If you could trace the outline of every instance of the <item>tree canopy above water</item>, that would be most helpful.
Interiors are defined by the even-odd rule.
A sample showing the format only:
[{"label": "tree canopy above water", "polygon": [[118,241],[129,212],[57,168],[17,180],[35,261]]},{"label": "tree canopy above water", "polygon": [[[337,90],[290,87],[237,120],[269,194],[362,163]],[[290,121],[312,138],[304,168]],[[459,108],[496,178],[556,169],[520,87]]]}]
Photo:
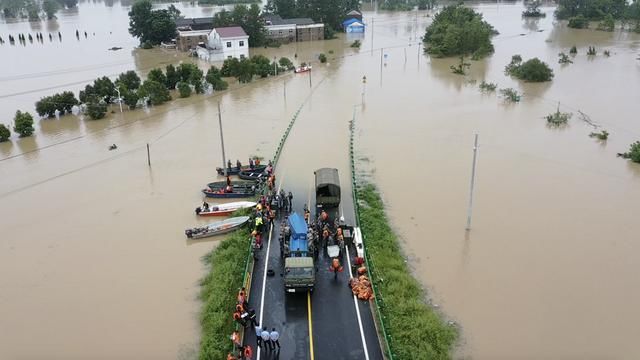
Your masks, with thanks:
[{"label": "tree canopy above water", "polygon": [[131,10],[128,14],[130,19],[129,24],[129,30],[130,34],[140,39],[141,44],[147,43],[156,45],[161,42],[170,40],[176,35],[176,29],[175,18],[179,15],[179,11],[174,7],[168,10],[164,9],[160,10],[152,10],[152,4],[150,0],[138,0],[132,6]]},{"label": "tree canopy above water", "polygon": [[452,5],[446,7],[435,16],[432,24],[427,29],[424,38],[426,52],[437,57],[446,57],[462,55],[472,55],[477,59],[493,53],[494,49],[490,38],[495,34],[495,30],[490,24],[483,20],[482,15],[469,8],[459,5]]}]

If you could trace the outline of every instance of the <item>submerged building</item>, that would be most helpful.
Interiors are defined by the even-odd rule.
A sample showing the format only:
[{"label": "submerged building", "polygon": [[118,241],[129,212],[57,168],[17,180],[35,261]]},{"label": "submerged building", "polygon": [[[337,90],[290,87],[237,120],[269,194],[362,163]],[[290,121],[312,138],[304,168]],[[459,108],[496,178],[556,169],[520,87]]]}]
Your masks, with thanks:
[{"label": "submerged building", "polygon": [[267,38],[283,42],[307,41],[318,40],[324,40],[324,24],[320,23],[315,23],[311,18],[299,18],[283,19],[278,15],[265,15],[265,27],[267,34]]}]

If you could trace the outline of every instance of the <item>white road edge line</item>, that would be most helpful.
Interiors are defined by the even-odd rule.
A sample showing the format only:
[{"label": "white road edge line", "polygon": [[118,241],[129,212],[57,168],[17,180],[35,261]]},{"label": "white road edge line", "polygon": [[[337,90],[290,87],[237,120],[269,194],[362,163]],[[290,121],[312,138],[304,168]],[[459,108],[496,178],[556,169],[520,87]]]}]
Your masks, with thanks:
[{"label": "white road edge line", "polygon": [[[368,349],[365,337],[360,313],[359,309],[358,302],[356,295],[353,295],[354,304],[356,311],[361,338],[364,352],[366,360],[369,360]],[[349,253],[348,247],[345,247],[347,258],[349,275],[350,279],[353,278],[351,270],[350,254]]]},{"label": "white road edge line", "polygon": [[[270,227],[269,236],[264,269],[261,297],[259,324],[259,325],[264,328],[263,321],[263,315],[266,284],[267,271],[268,265],[270,248],[273,230],[273,223]],[[261,352],[261,347],[258,347],[257,349],[256,360],[260,360]],[[282,186],[283,181],[281,178],[280,184],[277,191],[279,192]],[[254,330],[255,332],[255,327]]]}]

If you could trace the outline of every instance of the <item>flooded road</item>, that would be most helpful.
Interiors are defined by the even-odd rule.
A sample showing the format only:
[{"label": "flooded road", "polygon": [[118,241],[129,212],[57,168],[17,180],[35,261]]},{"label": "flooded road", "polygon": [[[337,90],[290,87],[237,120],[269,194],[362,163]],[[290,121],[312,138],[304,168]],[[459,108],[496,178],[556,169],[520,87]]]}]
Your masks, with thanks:
[{"label": "flooded road", "polygon": [[[365,13],[365,19],[375,17],[374,39],[368,30],[360,50],[348,47],[355,37],[254,50],[269,57],[298,55],[298,61],[308,61],[324,51],[329,57],[328,65],[315,64],[311,79],[317,88],[302,110],[282,155],[284,186],[305,197],[313,179],[308,170],[326,166],[338,167],[348,193],[348,122],[356,109],[358,168],[379,185],[417,276],[446,315],[461,325],[463,341],[455,356],[482,359],[511,358],[639,358],[640,352],[634,344],[635,324],[640,321],[640,287],[633,277],[639,263],[636,216],[640,208],[640,167],[614,157],[640,138],[637,96],[640,92],[639,35],[572,30],[553,24],[551,13],[536,23],[521,20],[522,4],[476,5],[501,33],[493,40],[497,52],[485,61],[473,62],[468,77],[452,75],[448,67],[458,59],[428,59],[414,43],[430,19],[423,13]],[[100,354],[99,358],[193,358],[198,349],[198,281],[205,271],[200,259],[217,241],[185,242],[183,228],[202,222],[191,213],[202,199],[199,189],[216,174],[214,167],[221,162],[216,105],[221,100],[228,157],[245,161],[249,155],[271,156],[286,125],[310,92],[308,75],[289,75],[238,86],[221,96],[194,96],[148,110],[111,114],[103,121],[86,121],[71,117],[40,121],[36,136],[0,145],[0,358],[39,358],[82,359]],[[42,62],[43,52],[33,45],[0,48],[0,61],[7,65],[30,64],[21,70],[0,72],[1,122],[9,123],[17,107],[30,108],[39,97],[61,90],[83,88],[83,81],[135,68],[142,71],[187,59],[175,52],[133,50],[137,42],[126,35],[126,8],[98,3],[82,3],[76,15],[59,14],[58,25],[65,30],[65,47],[43,44],[47,57],[68,57],[70,64]],[[538,56],[555,70],[553,83],[524,84],[505,77],[502,70],[516,52],[526,58]],[[464,230],[474,132],[481,134],[472,231],[466,236]],[[494,95],[482,95],[470,79],[516,88],[525,94],[520,104],[508,105]],[[554,111],[559,100],[562,110],[575,113],[565,129],[548,129],[542,116]],[[594,129],[579,118],[578,109],[612,135],[605,145],[586,136]],[[556,55],[574,45],[580,50],[572,65],[560,67]],[[77,41],[72,32],[95,25],[97,42]],[[584,55],[588,45],[611,50],[611,57]],[[152,167],[146,166],[146,143],[150,143]],[[28,23],[1,25],[3,34],[7,27],[29,27]],[[78,83],[42,92],[39,88]],[[116,153],[105,150],[111,143],[119,144]],[[90,22],[98,14],[111,22]],[[123,51],[107,51],[111,46],[123,46]]]}]

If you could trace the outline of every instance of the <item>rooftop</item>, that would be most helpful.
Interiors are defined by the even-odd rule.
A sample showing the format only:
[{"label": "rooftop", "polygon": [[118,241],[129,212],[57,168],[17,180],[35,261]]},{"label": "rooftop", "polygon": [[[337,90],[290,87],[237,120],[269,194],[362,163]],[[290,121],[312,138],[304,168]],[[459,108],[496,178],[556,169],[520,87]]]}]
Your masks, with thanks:
[{"label": "rooftop", "polygon": [[219,35],[222,38],[243,37],[248,36],[245,32],[242,27],[236,26],[232,26],[234,27],[224,27],[214,28],[214,29]]},{"label": "rooftop", "polygon": [[178,30],[178,35],[181,36],[185,37],[190,36],[195,36],[208,35],[210,32],[210,30],[186,30],[188,31],[182,30]]},{"label": "rooftop", "polygon": [[278,15],[266,15],[264,18],[268,25],[289,25],[293,24],[298,25],[310,25],[315,23],[311,18],[297,18],[283,19]]},{"label": "rooftop", "polygon": [[176,19],[176,27],[185,26],[200,24],[213,24],[213,17],[205,17],[201,18],[182,18]]}]

